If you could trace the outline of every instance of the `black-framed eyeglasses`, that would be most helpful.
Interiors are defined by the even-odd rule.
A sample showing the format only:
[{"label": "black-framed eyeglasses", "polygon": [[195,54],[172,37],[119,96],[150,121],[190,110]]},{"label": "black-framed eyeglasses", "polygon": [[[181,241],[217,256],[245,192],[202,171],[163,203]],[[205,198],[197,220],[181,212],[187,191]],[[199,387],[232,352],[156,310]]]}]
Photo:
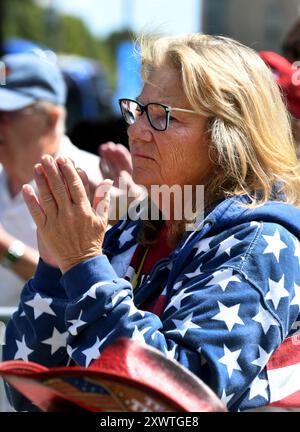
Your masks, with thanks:
[{"label": "black-framed eyeglasses", "polygon": [[155,130],[160,131],[164,131],[168,129],[170,122],[170,112],[175,111],[198,114],[196,111],[174,107],[159,103],[151,102],[145,105],[144,105],[138,101],[131,99],[121,98],[123,99],[119,99],[119,103],[122,115],[125,121],[129,125],[134,124],[139,117],[143,115],[145,111],[150,124]]}]

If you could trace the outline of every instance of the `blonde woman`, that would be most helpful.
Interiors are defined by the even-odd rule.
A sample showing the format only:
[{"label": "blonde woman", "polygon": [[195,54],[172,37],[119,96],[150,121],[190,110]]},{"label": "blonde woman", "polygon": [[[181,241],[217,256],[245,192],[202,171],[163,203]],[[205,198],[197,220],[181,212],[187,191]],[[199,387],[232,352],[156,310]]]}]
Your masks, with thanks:
[{"label": "blonde woman", "polygon": [[[133,338],[157,348],[170,358],[175,359],[207,383],[232,411],[255,409],[262,406],[282,403],[298,390],[297,380],[279,377],[297,364],[297,324],[300,302],[300,195],[300,177],[287,113],[271,72],[254,51],[228,38],[195,34],[177,38],[162,38],[142,42],[144,86],[136,100],[120,99],[121,110],[128,127],[134,181],[146,188],[163,215],[155,220],[122,220],[104,235],[107,222],[108,192],[104,196],[102,211],[94,214],[80,178],[69,159],[44,156],[34,170],[39,194],[38,199],[29,185],[24,186],[24,197],[38,230],[43,247],[37,273],[24,287],[19,309],[8,325],[4,350],[5,359],[25,359],[51,367],[71,363],[88,366],[99,357],[103,349],[119,337]],[[175,213],[186,208],[171,194],[151,195],[153,186],[177,187],[193,186],[191,203],[196,215],[193,229],[189,217],[176,218]],[[204,198],[200,203],[196,196],[199,185],[204,185]],[[26,404],[11,396],[18,410],[26,408]],[[58,269],[46,263],[50,255],[56,259]],[[171,211],[164,213],[163,201],[167,199]],[[204,210],[203,221],[199,218],[201,206]]]}]

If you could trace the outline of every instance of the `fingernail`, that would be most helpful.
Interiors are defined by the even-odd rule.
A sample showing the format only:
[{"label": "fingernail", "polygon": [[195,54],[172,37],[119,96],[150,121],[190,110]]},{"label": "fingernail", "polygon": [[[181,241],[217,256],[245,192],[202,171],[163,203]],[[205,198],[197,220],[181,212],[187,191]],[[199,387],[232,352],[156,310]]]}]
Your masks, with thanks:
[{"label": "fingernail", "polygon": [[32,193],[31,186],[27,184],[25,184],[22,186],[22,190],[27,193],[31,194]]},{"label": "fingernail", "polygon": [[38,164],[36,165],[35,165],[34,169],[36,174],[40,176],[43,175],[43,169],[41,165],[42,164]]},{"label": "fingernail", "polygon": [[56,160],[58,164],[63,165],[65,165],[67,163],[67,159],[65,157],[61,156],[59,156]]},{"label": "fingernail", "polygon": [[111,186],[113,185],[114,181],[110,179],[104,179],[103,182],[104,183]]},{"label": "fingernail", "polygon": [[46,155],[42,157],[42,162],[49,166],[52,166],[53,162],[53,158],[49,155]]}]

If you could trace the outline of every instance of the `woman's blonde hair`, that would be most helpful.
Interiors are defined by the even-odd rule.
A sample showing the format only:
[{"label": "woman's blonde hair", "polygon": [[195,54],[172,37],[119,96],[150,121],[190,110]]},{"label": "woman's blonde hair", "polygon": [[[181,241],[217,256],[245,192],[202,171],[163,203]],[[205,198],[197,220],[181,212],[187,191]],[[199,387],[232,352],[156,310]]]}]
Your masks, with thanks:
[{"label": "woman's blonde hair", "polygon": [[167,65],[173,67],[179,71],[184,92],[192,108],[209,119],[207,132],[211,145],[211,156],[216,168],[213,176],[206,188],[206,194],[210,193],[211,201],[220,196],[249,195],[250,205],[255,206],[262,204],[271,198],[278,199],[279,195],[274,194],[274,187],[280,185],[282,200],[300,207],[300,173],[288,114],[281,93],[272,73],[255,51],[227,37],[193,34],[179,37],[162,37],[155,39],[147,37],[141,39],[142,70],[144,81],[148,80],[153,70]]}]

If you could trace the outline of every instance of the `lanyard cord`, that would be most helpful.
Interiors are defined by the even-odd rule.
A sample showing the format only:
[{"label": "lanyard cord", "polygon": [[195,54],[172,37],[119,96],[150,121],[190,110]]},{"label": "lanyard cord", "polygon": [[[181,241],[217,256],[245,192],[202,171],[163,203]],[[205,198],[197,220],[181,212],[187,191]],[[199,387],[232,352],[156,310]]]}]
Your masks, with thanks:
[{"label": "lanyard cord", "polygon": [[144,264],[146,258],[149,251],[149,248],[147,248],[144,253],[143,257],[140,264],[135,277],[132,283],[133,290],[135,289],[139,278]]}]

